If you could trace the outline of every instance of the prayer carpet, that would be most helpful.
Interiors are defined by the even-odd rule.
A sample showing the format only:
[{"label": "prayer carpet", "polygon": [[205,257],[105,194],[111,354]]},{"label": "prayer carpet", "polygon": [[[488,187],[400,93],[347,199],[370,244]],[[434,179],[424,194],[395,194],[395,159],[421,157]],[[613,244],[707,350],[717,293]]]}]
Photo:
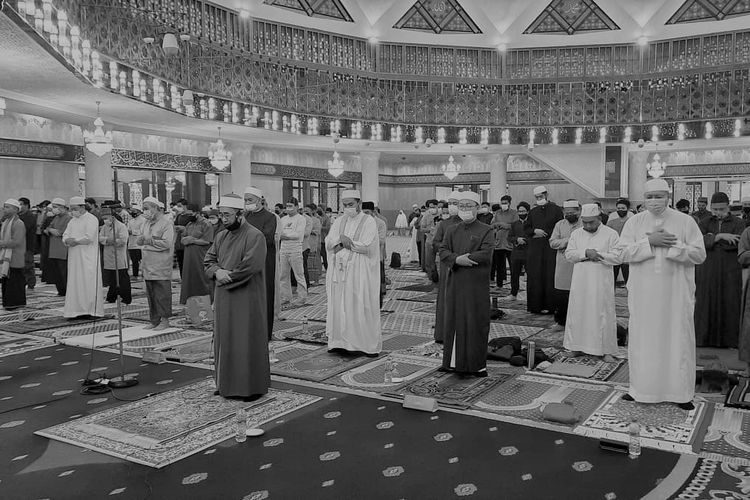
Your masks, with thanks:
[{"label": "prayer carpet", "polygon": [[746,377],[739,377],[739,381],[737,385],[732,386],[727,395],[725,402],[726,406],[748,410],[750,410],[750,378]]},{"label": "prayer carpet", "polygon": [[563,349],[564,331],[558,331],[556,332],[549,329],[543,329],[528,339],[534,341],[538,347],[554,347],[559,349]]},{"label": "prayer carpet", "polygon": [[[365,365],[359,366],[329,379],[325,383],[378,393],[394,391],[406,383],[410,383],[435,370],[439,365],[438,361],[418,356],[412,356],[396,353],[392,353],[386,357],[383,357]],[[388,360],[393,362],[396,371],[392,382],[385,382],[385,365]]]},{"label": "prayer carpet", "polygon": [[722,460],[742,458],[745,465],[750,465],[750,412],[733,408],[717,406],[714,411],[713,419],[704,438],[702,448],[702,456]]},{"label": "prayer carpet", "polygon": [[425,343],[408,348],[404,350],[404,354],[408,354],[418,356],[422,356],[432,358],[442,358],[443,352],[443,345],[437,343],[433,341],[430,341]]},{"label": "prayer carpet", "polygon": [[698,498],[715,499],[745,499],[750,498],[750,465],[737,463],[723,462],[711,459],[701,458],[690,475],[690,479],[684,483],[675,495],[670,498],[677,500],[690,500]]},{"label": "prayer carpet", "polygon": [[24,310],[22,311],[5,312],[8,313],[0,317],[0,330],[2,330],[4,324],[13,323],[30,319],[35,319],[59,317],[60,316],[53,313],[38,311],[34,311]]},{"label": "prayer carpet", "polygon": [[383,335],[383,351],[399,351],[408,349],[415,346],[424,344],[428,342],[432,343],[433,339],[427,336],[412,334],[407,334],[395,333],[397,334]]},{"label": "prayer carpet", "polygon": [[410,301],[421,302],[433,303],[437,301],[437,291],[433,291],[431,292],[424,293],[410,297],[405,297],[400,300]]},{"label": "prayer carpet", "polygon": [[[150,312],[148,307],[141,306],[139,306],[130,308],[122,313],[122,318],[125,320],[150,321]],[[173,311],[173,316],[175,316],[174,309]]]},{"label": "prayer carpet", "polygon": [[[95,333],[107,332],[118,329],[118,321],[107,320],[109,321],[102,321],[80,325],[76,325],[59,329],[43,330],[39,330],[34,332],[30,332],[31,335],[53,339],[60,339]],[[141,323],[128,322],[123,321],[123,328],[139,325]]]},{"label": "prayer carpet", "polygon": [[518,325],[498,323],[491,322],[490,327],[489,338],[492,339],[500,337],[518,337],[522,340],[527,339],[535,335],[541,331],[539,327],[531,327]]},{"label": "prayer carpet", "polygon": [[301,307],[280,312],[280,317],[286,320],[302,321],[306,318],[311,321],[320,321],[325,322],[327,313],[327,305],[307,306]]},{"label": "prayer carpet", "polygon": [[0,333],[0,357],[3,357],[30,351],[49,346],[52,342],[50,340],[9,333]]},{"label": "prayer carpet", "polygon": [[431,283],[419,284],[415,284],[401,287],[396,290],[409,291],[422,292],[426,293],[427,292],[431,292],[435,291],[437,284]]},{"label": "prayer carpet", "polygon": [[211,377],[184,387],[146,399],[107,410],[35,432],[39,435],[152,467],[161,468],[221,442],[235,435],[236,424],[234,418],[239,408],[246,408],[248,419],[256,427],[320,400],[320,397],[289,391],[270,390],[268,395],[257,401],[250,403],[229,400],[213,395],[215,385]]},{"label": "prayer carpet", "polygon": [[321,345],[298,343],[300,342],[284,343],[276,341],[269,344],[270,358],[275,359],[274,363],[281,363],[293,360],[300,357],[313,353],[322,351]]},{"label": "prayer carpet", "polygon": [[629,439],[628,428],[634,417],[637,419],[641,427],[641,441],[643,446],[682,453],[697,453],[708,425],[711,421],[714,405],[695,400],[696,409],[689,411],[680,409],[674,403],[642,404],[621,399],[626,392],[615,390],[588,419],[575,429],[575,433],[600,439],[605,438],[626,443]]},{"label": "prayer carpet", "polygon": [[[531,374],[522,374],[494,388],[475,400],[472,406],[479,409],[522,420],[536,422],[547,422],[543,417],[542,413],[547,403],[568,403],[574,406],[583,421],[596,410],[612,390],[609,386],[601,384],[592,384],[575,381],[557,379]],[[566,426],[567,424],[556,423],[557,425]],[[572,426],[577,424],[568,424]]]},{"label": "prayer carpet", "polygon": [[417,307],[412,310],[413,313],[428,314],[434,316],[436,313],[436,304],[427,304],[419,305],[422,303],[418,302],[403,301],[403,302],[417,305]]},{"label": "prayer carpet", "polygon": [[144,352],[150,350],[161,350],[168,349],[173,347],[212,339],[213,335],[210,333],[202,331],[180,330],[170,332],[166,330],[164,331],[168,333],[161,333],[152,337],[147,337],[129,341],[124,343],[124,349],[131,352]]},{"label": "prayer carpet", "polygon": [[549,327],[553,320],[552,316],[535,314],[525,311],[510,309],[506,309],[503,317],[495,321],[500,323],[522,325],[543,328]]},{"label": "prayer carpet", "polygon": [[384,331],[389,331],[402,333],[433,334],[434,317],[423,314],[416,314],[404,313],[402,314],[394,314],[381,318],[381,329]]},{"label": "prayer carpet", "polygon": [[200,323],[194,323],[190,321],[188,317],[178,317],[170,320],[170,324],[175,327],[185,329],[190,329],[199,330],[207,332],[213,332],[213,320],[204,321]]},{"label": "prayer carpet", "polygon": [[50,317],[45,317],[31,318],[24,321],[19,321],[0,325],[0,330],[20,334],[29,333],[41,330],[45,330],[70,326],[91,323],[111,319],[111,316],[103,317],[78,318]]},{"label": "prayer carpet", "polygon": [[[118,329],[98,334],[96,333],[60,339],[60,342],[67,345],[83,347],[108,347],[119,343],[120,333]],[[141,324],[122,329],[122,334],[123,342],[130,342],[136,340],[173,333],[181,331],[176,328],[168,328],[164,330],[156,331],[152,329],[146,329],[146,325]]]},{"label": "prayer carpet", "polygon": [[[543,370],[537,370],[548,374],[603,381],[608,380],[626,360],[616,358],[616,362],[608,363],[595,356],[583,355],[573,358],[567,357],[561,352],[556,355],[551,361],[552,365]],[[576,374],[574,370],[569,370],[569,368],[576,368],[579,367],[589,371],[589,374],[583,375]]]},{"label": "prayer carpet", "polygon": [[403,386],[387,395],[402,398],[408,394],[436,399],[440,405],[458,408],[468,408],[472,401],[504,381],[510,378],[511,374],[500,374],[496,376],[480,377],[468,376],[447,372],[435,371],[418,380]]},{"label": "prayer carpet", "polygon": [[315,323],[317,324],[308,324],[307,328],[307,332],[303,332],[304,326],[301,325],[297,328],[284,331],[284,338],[288,340],[296,340],[302,342],[307,342],[317,344],[328,344],[328,338],[326,334],[326,324]]},{"label": "prayer carpet", "polygon": [[388,290],[385,297],[387,299],[392,299],[405,300],[410,299],[414,297],[424,295],[422,292],[417,292],[398,290]]},{"label": "prayer carpet", "polygon": [[502,310],[511,309],[511,310],[526,311],[527,307],[526,303],[522,301],[516,300],[515,301],[508,298],[509,299],[499,299],[497,302],[498,306],[497,307]]},{"label": "prayer carpet", "polygon": [[608,382],[612,384],[619,385],[623,385],[627,386],[629,383],[629,365],[626,359],[617,370],[609,377]]},{"label": "prayer carpet", "polygon": [[[396,299],[390,299],[385,302],[382,309],[384,311],[395,312],[400,313],[417,312],[421,312],[422,307],[430,307],[428,306],[424,306],[417,302],[400,300]],[[435,311],[435,306],[432,306],[432,315]]]},{"label": "prayer carpet", "polygon": [[372,361],[372,357],[347,355],[333,353],[329,353],[325,347],[296,358],[286,361],[281,361],[271,365],[271,373],[277,375],[306,380],[318,381],[318,382]]},{"label": "prayer carpet", "polygon": [[203,361],[214,357],[213,342],[213,337],[208,337],[171,347],[164,349],[158,349],[165,354],[167,361],[175,361],[183,363],[195,363]]}]

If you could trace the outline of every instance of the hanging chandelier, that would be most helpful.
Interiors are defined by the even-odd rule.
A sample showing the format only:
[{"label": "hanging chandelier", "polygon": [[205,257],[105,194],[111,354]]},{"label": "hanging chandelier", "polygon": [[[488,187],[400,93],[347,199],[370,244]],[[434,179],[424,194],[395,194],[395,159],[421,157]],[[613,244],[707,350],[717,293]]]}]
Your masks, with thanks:
[{"label": "hanging chandelier", "polygon": [[647,163],[647,170],[649,175],[653,178],[658,178],[664,175],[666,171],[667,163],[662,161],[659,154],[656,152],[652,158],[652,161]]},{"label": "hanging chandelier", "polygon": [[209,151],[208,155],[211,165],[218,170],[223,171],[227,169],[230,165],[232,156],[232,153],[226,149],[221,137],[221,127],[218,127],[219,134],[219,138]]},{"label": "hanging chandelier", "polygon": [[95,128],[93,132],[85,130],[83,131],[84,141],[88,150],[100,157],[112,152],[113,147],[111,131],[105,132],[103,128],[104,123],[100,117],[100,101],[97,101],[97,117],[94,122]]},{"label": "hanging chandelier", "polygon": [[450,180],[454,180],[458,176],[461,169],[460,165],[455,163],[454,158],[452,154],[452,146],[451,148],[451,153],[448,159],[448,163],[442,165],[441,169],[444,175]]},{"label": "hanging chandelier", "polygon": [[336,178],[343,174],[344,170],[344,162],[340,158],[339,154],[335,149],[333,153],[332,160],[328,160],[328,171],[332,176]]}]

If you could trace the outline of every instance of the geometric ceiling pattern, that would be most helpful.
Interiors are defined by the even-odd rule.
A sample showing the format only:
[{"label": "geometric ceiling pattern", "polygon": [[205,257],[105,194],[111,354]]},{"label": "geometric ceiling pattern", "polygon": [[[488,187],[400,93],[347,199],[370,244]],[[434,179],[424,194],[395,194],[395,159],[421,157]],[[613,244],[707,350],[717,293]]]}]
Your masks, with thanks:
[{"label": "geometric ceiling pattern", "polygon": [[265,4],[277,6],[283,8],[304,12],[307,16],[314,17],[321,17],[353,22],[353,19],[340,0],[264,0]]},{"label": "geometric ceiling pattern", "polygon": [[417,0],[414,4],[393,27],[397,29],[402,29],[433,32],[437,34],[446,33],[481,33],[482,31],[456,0]]},{"label": "geometric ceiling pattern", "polygon": [[666,24],[673,24],[706,21],[720,21],[730,17],[745,15],[750,14],[750,0],[687,0],[675,13]]},{"label": "geometric ceiling pattern", "polygon": [[544,10],[528,27],[523,33],[528,34],[564,34],[572,35],[583,32],[611,30],[620,30],[619,26],[598,6],[594,0],[553,0]]}]

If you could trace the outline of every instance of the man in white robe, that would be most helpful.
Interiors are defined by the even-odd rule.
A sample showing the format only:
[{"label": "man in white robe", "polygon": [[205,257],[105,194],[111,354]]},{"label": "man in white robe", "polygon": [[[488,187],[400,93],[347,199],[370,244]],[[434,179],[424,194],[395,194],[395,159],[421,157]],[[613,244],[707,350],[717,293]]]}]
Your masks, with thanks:
[{"label": "man in white robe", "polygon": [[581,209],[580,203],[574,199],[568,199],[563,204],[563,218],[555,224],[548,243],[552,249],[556,250],[554,276],[555,307],[554,314],[555,323],[549,329],[554,332],[564,332],[567,319],[573,269],[573,264],[565,258],[565,252],[570,236],[573,231],[582,227],[580,219]]},{"label": "man in white robe", "polygon": [[567,260],[573,263],[573,270],[570,290],[569,313],[566,325],[563,345],[569,357],[575,357],[584,353],[596,356],[602,356],[605,362],[615,362],[613,354],[617,352],[617,328],[615,306],[613,266],[619,265],[618,235],[615,230],[602,224],[598,204],[587,204],[582,207],[581,216],[582,227],[571,232],[564,255]]},{"label": "man in white robe", "polygon": [[98,218],[86,210],[85,201],[83,197],[72,197],[69,202],[71,219],[62,236],[63,243],[68,247],[67,268],[67,284],[64,309],[64,317],[71,318],[82,316],[104,316],[102,281],[99,258],[100,257],[98,236],[99,224]]},{"label": "man in white robe", "polygon": [[646,403],[673,402],[685,410],[694,409],[695,359],[694,306],[695,302],[695,265],[701,264],[707,256],[701,231],[693,218],[668,207],[669,186],[663,179],[651,179],[645,185],[645,211],[629,219],[624,225],[620,239],[622,262],[630,264],[630,275],[627,286],[630,316],[628,354],[629,358],[630,390],[625,399]]},{"label": "man in white robe", "polygon": [[375,220],[361,211],[361,197],[359,192],[354,190],[342,191],[342,203],[345,214],[334,221],[325,241],[329,265],[327,270],[326,287],[328,302],[327,310],[326,329],[329,350],[376,356],[382,349],[382,338],[379,303],[380,289],[380,246],[377,227]]}]

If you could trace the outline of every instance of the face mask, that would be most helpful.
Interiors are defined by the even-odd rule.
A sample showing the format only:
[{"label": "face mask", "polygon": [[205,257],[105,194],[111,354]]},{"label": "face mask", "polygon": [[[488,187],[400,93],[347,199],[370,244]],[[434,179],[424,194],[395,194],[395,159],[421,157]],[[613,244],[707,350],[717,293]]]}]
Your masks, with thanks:
[{"label": "face mask", "polygon": [[298,214],[298,210],[295,208],[291,208],[293,209],[286,209],[286,213],[291,217]]},{"label": "face mask", "polygon": [[449,215],[457,215],[459,210],[457,205],[449,205],[448,207],[448,211]]},{"label": "face mask", "polygon": [[435,215],[437,214],[437,208],[430,208],[429,210],[430,214]]},{"label": "face mask", "polygon": [[189,223],[194,222],[197,220],[197,216],[194,214],[187,216],[187,219]]},{"label": "face mask", "polygon": [[509,205],[507,204],[501,204],[501,210],[506,211],[509,209]]},{"label": "face mask", "polygon": [[78,218],[83,214],[77,210],[71,210],[70,215],[75,218]]},{"label": "face mask", "polygon": [[626,217],[627,214],[627,210],[617,210],[617,212],[618,216],[622,218]]},{"label": "face mask", "polygon": [[247,211],[254,212],[257,210],[258,206],[258,204],[256,203],[247,203],[249,204],[245,204],[245,208]]},{"label": "face mask", "polygon": [[489,212],[488,208],[484,207],[483,207],[479,209],[479,213],[481,214],[485,214]]},{"label": "face mask", "polygon": [[219,220],[216,218],[210,217],[208,220],[210,224],[214,225],[218,224]]},{"label": "face mask", "polygon": [[578,215],[566,215],[565,218],[569,223],[574,224],[578,221],[579,217]]},{"label": "face mask", "polygon": [[750,207],[743,207],[743,212],[747,214],[750,214]]},{"label": "face mask", "polygon": [[536,200],[536,205],[539,206],[543,206],[547,204],[547,200],[543,198],[542,199]]},{"label": "face mask", "polygon": [[240,222],[239,218],[235,218],[234,222],[233,223],[226,226],[224,227],[230,231],[232,231],[236,229],[240,226]]},{"label": "face mask", "polygon": [[143,214],[144,216],[147,220],[151,220],[153,218],[154,214],[151,210],[144,210]]},{"label": "face mask", "polygon": [[718,213],[720,212],[715,212],[713,215],[718,219],[724,219],[729,214],[725,212]]},{"label": "face mask", "polygon": [[524,215],[519,215],[519,220],[524,221],[527,219],[528,214],[522,214]]},{"label": "face mask", "polygon": [[442,214],[441,217],[443,220],[448,219],[449,219],[451,215],[449,214]]},{"label": "face mask", "polygon": [[659,215],[664,212],[667,206],[667,198],[661,199],[649,199],[645,200],[644,204],[646,209],[650,212],[655,215]]},{"label": "face mask", "polygon": [[343,211],[345,215],[352,218],[356,216],[357,215],[357,211],[356,207],[345,207]]},{"label": "face mask", "polygon": [[475,216],[471,210],[467,211],[463,211],[459,210],[458,215],[463,221],[468,221],[473,220]]}]

